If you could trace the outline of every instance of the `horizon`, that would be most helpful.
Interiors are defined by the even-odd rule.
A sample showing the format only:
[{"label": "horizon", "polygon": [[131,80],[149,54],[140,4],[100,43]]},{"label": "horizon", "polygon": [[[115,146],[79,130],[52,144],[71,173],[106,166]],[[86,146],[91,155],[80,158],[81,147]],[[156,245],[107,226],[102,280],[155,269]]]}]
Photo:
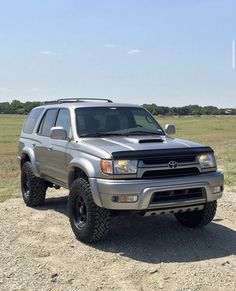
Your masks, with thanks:
[{"label": "horizon", "polygon": [[[207,105],[191,104],[187,104],[179,106],[167,106],[155,103],[141,103],[143,104],[137,103],[129,103],[123,102],[121,103],[128,104],[136,104],[141,106],[146,105],[155,105],[158,107],[162,107],[175,108],[173,107],[179,108],[192,106],[207,107],[215,107],[219,109],[229,110],[234,109],[232,110],[236,109],[236,105],[235,107],[222,107],[211,105]],[[19,101],[24,104],[28,102],[32,103],[35,102],[39,102],[43,104],[43,102],[49,102],[58,101],[55,99],[54,101],[53,99],[49,100],[42,100],[44,101],[36,100],[32,100],[22,101],[19,99],[13,99],[10,101],[0,101],[0,104],[5,103],[13,104],[11,103],[14,101]],[[112,100],[109,98],[113,103],[119,103],[118,101],[114,100]],[[86,98],[84,97],[70,97],[73,98]],[[87,97],[90,98],[98,98],[96,97]],[[67,98],[69,98],[68,96]]]},{"label": "horizon", "polygon": [[154,101],[150,102],[151,103],[141,102],[142,103],[132,102],[120,101],[116,99],[112,99],[111,97],[96,97],[91,96],[87,97],[83,96],[84,97],[62,97],[55,99],[57,98],[36,98],[32,97],[32,99],[21,98],[19,97],[15,98],[11,98],[8,100],[2,100],[1,95],[0,97],[0,103],[2,103],[7,102],[11,104],[14,101],[20,101],[21,103],[32,102],[45,102],[49,101],[49,102],[53,101],[57,101],[57,99],[72,98],[99,98],[103,99],[104,98],[106,99],[107,98],[112,100],[112,102],[117,103],[132,104],[143,105],[145,104],[150,105],[154,104],[161,107],[177,107],[194,106],[205,107],[209,106],[216,107],[219,109],[235,109],[236,107],[236,105],[229,107],[231,106],[225,106],[225,107],[212,104],[204,104],[190,103],[186,103],[182,105],[165,105],[155,102],[155,98],[154,97]]},{"label": "horizon", "polygon": [[176,2],[166,1],[137,1],[132,0],[113,2],[106,0],[98,1],[53,0],[48,3],[12,0],[3,3],[0,12],[0,38],[1,42],[0,53],[0,102],[10,102],[15,99],[22,102],[51,100],[71,96],[97,96],[101,98],[110,98],[115,101],[142,104],[158,104],[158,106],[181,107],[190,104],[202,106],[215,106],[219,108],[236,108],[236,79],[235,58],[236,20],[235,16],[236,4],[233,0],[223,2],[218,0],[194,1],[181,0]]}]

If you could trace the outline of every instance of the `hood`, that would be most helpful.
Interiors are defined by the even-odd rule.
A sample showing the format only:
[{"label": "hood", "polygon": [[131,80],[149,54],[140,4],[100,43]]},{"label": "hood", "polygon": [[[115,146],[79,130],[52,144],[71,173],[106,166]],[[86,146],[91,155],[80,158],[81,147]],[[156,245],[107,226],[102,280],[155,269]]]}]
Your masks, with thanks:
[{"label": "hood", "polygon": [[153,135],[151,136],[119,137],[89,138],[84,138],[83,143],[87,144],[91,148],[98,148],[104,151],[114,157],[114,153],[117,154],[124,152],[129,153],[133,156],[135,152],[145,152],[150,151],[152,152],[156,150],[160,151],[164,150],[168,150],[189,149],[200,148],[204,147],[203,145],[189,141],[175,138],[177,139],[163,136],[154,137]]}]

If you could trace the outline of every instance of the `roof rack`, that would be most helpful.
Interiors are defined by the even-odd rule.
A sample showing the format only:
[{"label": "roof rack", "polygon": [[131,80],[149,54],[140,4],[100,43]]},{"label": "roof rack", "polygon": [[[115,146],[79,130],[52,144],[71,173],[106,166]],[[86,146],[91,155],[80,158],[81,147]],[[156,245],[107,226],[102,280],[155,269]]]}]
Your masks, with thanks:
[{"label": "roof rack", "polygon": [[113,101],[109,99],[103,98],[89,98],[83,97],[81,98],[67,98],[59,99],[51,101],[45,101],[41,103],[44,105],[48,104],[52,104],[69,103],[79,102],[92,101],[105,101],[109,103],[113,103]]}]

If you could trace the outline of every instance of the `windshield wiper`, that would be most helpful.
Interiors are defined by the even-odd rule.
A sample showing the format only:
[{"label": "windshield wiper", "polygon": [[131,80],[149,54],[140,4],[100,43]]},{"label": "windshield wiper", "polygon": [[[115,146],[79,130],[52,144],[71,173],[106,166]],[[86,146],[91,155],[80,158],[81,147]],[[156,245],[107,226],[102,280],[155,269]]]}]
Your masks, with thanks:
[{"label": "windshield wiper", "polygon": [[164,133],[144,131],[140,130],[136,130],[136,131],[127,132],[123,133],[103,132],[87,133],[81,134],[80,137],[99,137],[116,136],[122,136],[139,135],[156,135],[161,136],[159,135],[164,135]]},{"label": "windshield wiper", "polygon": [[160,132],[151,132],[147,131],[137,130],[138,131],[134,131],[126,133],[127,137],[129,135],[164,135],[164,133]]},{"label": "windshield wiper", "polygon": [[104,132],[105,133],[99,132],[101,133],[85,133],[80,135],[80,137],[96,137],[111,136],[124,136],[124,134],[120,133],[112,133],[106,132],[108,133]]}]

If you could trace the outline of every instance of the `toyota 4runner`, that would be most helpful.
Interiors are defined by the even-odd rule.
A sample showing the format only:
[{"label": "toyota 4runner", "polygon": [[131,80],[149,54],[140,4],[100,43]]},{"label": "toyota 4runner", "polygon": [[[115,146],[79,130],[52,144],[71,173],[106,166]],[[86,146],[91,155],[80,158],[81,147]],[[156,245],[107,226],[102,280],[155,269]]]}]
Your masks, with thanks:
[{"label": "toyota 4runner", "polygon": [[217,170],[213,149],[193,142],[170,137],[175,133],[175,125],[166,125],[165,131],[147,110],[140,106],[114,103],[108,99],[84,98],[72,98],[70,99],[61,99],[51,102],[46,102],[31,111],[24,125],[19,142],[19,157],[21,169],[21,184],[22,194],[25,204],[32,207],[40,205],[44,202],[47,188],[52,187],[58,188],[63,187],[69,189],[68,206],[68,213],[71,226],[76,237],[83,242],[90,242],[102,239],[108,232],[110,228],[112,215],[118,213],[135,213],[146,216],[170,213],[175,215],[176,219],[184,226],[193,227],[201,227],[211,222],[216,212],[217,200],[222,196],[224,179],[222,173]]}]

